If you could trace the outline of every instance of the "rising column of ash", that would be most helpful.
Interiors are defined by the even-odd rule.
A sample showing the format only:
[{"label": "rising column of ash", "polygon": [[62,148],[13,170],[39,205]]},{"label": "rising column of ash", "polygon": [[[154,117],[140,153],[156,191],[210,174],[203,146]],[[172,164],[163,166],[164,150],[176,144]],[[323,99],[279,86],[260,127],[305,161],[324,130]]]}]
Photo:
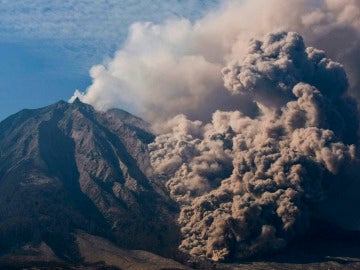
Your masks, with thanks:
[{"label": "rising column of ash", "polygon": [[210,258],[215,261],[247,257],[274,251],[284,247],[291,239],[307,230],[313,207],[324,198],[329,187],[340,180],[342,174],[357,161],[356,150],[358,123],[356,102],[346,94],[348,83],[347,76],[342,65],[327,58],[324,52],[311,47],[306,47],[301,36],[294,32],[275,32],[266,35],[263,39],[251,41],[246,55],[239,61],[232,61],[222,70],[225,87],[234,95],[252,99],[259,107],[256,115],[246,116],[239,110],[215,111],[209,124],[190,120],[184,115],[180,115],[162,125],[162,132],[150,146],[152,165],[156,174],[163,178],[172,198],[179,203],[181,210],[178,220],[183,238],[179,249],[194,256]]}]

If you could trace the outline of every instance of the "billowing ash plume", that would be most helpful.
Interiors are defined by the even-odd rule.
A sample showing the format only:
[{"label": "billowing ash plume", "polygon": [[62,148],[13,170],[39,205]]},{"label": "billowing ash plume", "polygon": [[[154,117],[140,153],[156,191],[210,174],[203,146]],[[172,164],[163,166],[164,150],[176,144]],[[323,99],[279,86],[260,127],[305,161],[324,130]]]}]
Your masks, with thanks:
[{"label": "billowing ash plume", "polygon": [[[224,6],[193,23],[184,19],[168,21],[162,25],[147,23],[137,23],[132,26],[125,44],[107,64],[92,67],[93,84],[83,93],[77,91],[73,96],[102,110],[118,106],[129,109],[155,124],[154,129],[158,134],[154,143],[150,144],[151,158],[155,176],[163,180],[171,196],[182,207],[178,221],[182,228],[183,240],[179,248],[192,255],[207,257],[213,260],[223,260],[250,256],[280,249],[290,240],[306,230],[311,215],[333,187],[352,186],[346,184],[350,173],[358,160],[356,146],[358,142],[358,113],[355,99],[347,96],[348,92],[359,100],[360,79],[360,1],[356,0],[247,0],[241,1],[227,1]],[[302,35],[310,47],[305,47]],[[324,52],[313,47],[323,48],[329,56]]]},{"label": "billowing ash plume", "polygon": [[132,112],[150,121],[163,120],[183,112],[191,119],[210,120],[209,116],[217,109],[224,110],[237,110],[240,104],[242,112],[251,116],[254,112],[253,104],[239,95],[232,95],[224,89],[220,71],[229,60],[240,59],[246,54],[248,41],[252,38],[260,38],[270,32],[282,30],[298,32],[304,37],[309,45],[325,50],[332,59],[343,63],[349,77],[351,94],[360,97],[355,90],[360,88],[360,13],[360,1],[356,0],[246,0],[242,1],[222,1],[223,6],[193,23],[185,19],[168,21],[161,25],[149,23],[135,23],[129,30],[129,35],[123,48],[119,49],[113,59],[102,65],[93,66],[90,73],[94,83],[83,93],[78,91],[74,94],[84,102],[94,105],[97,109],[104,110],[112,107],[131,108]]},{"label": "billowing ash plume", "polygon": [[356,133],[358,125],[357,110],[354,100],[345,95],[348,87],[347,77],[342,65],[327,58],[324,52],[311,47],[306,48],[301,36],[294,32],[277,32],[268,34],[261,40],[252,40],[242,60],[229,63],[222,71],[226,88],[234,95],[251,97],[258,106],[257,116],[247,117],[238,110],[228,111],[217,111],[213,114],[211,123],[205,124],[199,121],[189,121],[185,115],[179,115],[163,125],[161,133],[150,146],[152,163],[156,174],[163,178],[172,198],[181,205],[181,212],[178,219],[183,237],[180,249],[194,256],[205,257],[215,260],[223,260],[253,256],[282,248],[295,236],[304,232],[307,228],[312,206],[317,204],[324,196],[328,187],[356,160]]}]

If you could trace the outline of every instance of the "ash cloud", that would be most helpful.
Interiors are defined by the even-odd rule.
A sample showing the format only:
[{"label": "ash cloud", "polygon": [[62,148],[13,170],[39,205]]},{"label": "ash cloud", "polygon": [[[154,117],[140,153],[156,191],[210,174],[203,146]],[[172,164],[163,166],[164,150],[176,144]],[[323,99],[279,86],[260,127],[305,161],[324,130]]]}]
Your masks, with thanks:
[{"label": "ash cloud", "polygon": [[151,161],[156,173],[163,178],[172,198],[180,204],[181,211],[178,221],[182,229],[183,240],[180,249],[196,257],[206,257],[216,261],[253,256],[283,248],[293,237],[306,231],[312,211],[312,206],[320,202],[326,195],[327,187],[340,180],[338,176],[355,163],[357,138],[347,131],[358,127],[357,110],[352,99],[345,95],[348,86],[346,74],[342,66],[326,57],[324,52],[304,45],[302,37],[294,32],[275,32],[267,35],[261,40],[253,40],[249,46],[248,54],[240,61],[230,64],[222,70],[226,88],[235,95],[250,95],[258,106],[259,114],[255,117],[247,117],[239,111],[215,111],[209,124],[189,120],[183,115],[178,116],[166,123],[162,132],[149,147],[151,152]]},{"label": "ash cloud", "polygon": [[119,49],[113,59],[92,68],[90,73],[94,83],[84,92],[76,91],[73,98],[78,97],[84,102],[92,104],[99,110],[105,110],[114,107],[126,108],[150,121],[160,121],[184,112],[189,118],[209,121],[211,113],[217,109],[224,110],[240,110],[247,115],[253,115],[256,111],[252,101],[238,95],[232,95],[224,89],[220,71],[228,62],[242,59],[248,47],[248,41],[253,38],[258,39],[270,32],[282,30],[298,32],[304,37],[308,45],[324,49],[332,59],[343,64],[349,77],[351,95],[358,97],[360,64],[360,2],[356,0],[296,0],[292,1],[272,0],[251,0],[246,1],[226,1],[215,11],[210,12],[207,16],[192,23],[186,19],[166,21],[162,26],[147,22],[133,24],[129,30],[129,35],[123,48]]},{"label": "ash cloud", "polygon": [[216,261],[253,256],[281,249],[292,239],[307,230],[311,216],[323,213],[330,219],[337,219],[329,208],[318,210],[319,205],[337,190],[353,185],[358,163],[358,114],[357,105],[359,82],[360,2],[355,0],[333,0],[315,1],[305,0],[283,1],[252,0],[239,3],[233,0],[193,24],[186,20],[172,20],[162,25],[139,23],[132,25],[126,45],[106,64],[93,67],[91,73],[93,84],[83,93],[78,91],[73,95],[101,110],[116,106],[133,108],[133,112],[151,121],[157,134],[155,141],[149,147],[155,177],[162,179],[171,196],[181,208],[178,220],[183,238],[179,249],[194,256],[209,258]]},{"label": "ash cloud", "polygon": [[114,107],[132,108],[132,111],[148,120],[162,120],[184,112],[196,119],[207,119],[216,108],[235,108],[242,104],[250,113],[254,106],[245,99],[234,97],[225,91],[221,78],[221,71],[222,65],[207,58],[197,49],[193,47],[198,39],[193,32],[196,27],[186,20],[179,21],[170,21],[163,25],[155,25],[151,23],[135,23],[130,29],[129,37],[124,48],[118,51],[113,59],[105,65],[94,66],[89,73],[93,79],[93,84],[83,93],[76,91],[72,99],[78,97],[84,102],[94,105],[97,109],[104,110]]}]

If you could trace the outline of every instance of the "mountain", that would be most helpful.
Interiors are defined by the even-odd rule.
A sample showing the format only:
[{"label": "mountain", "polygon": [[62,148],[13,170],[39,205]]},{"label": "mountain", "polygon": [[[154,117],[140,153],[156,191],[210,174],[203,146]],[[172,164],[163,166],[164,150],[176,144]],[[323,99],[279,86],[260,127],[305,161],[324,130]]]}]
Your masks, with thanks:
[{"label": "mountain", "polygon": [[[147,122],[122,110],[112,109],[106,112],[95,111],[91,106],[75,100],[72,104],[62,101],[44,108],[32,110],[23,110],[0,123],[0,269],[117,269],[205,269],[360,269],[360,236],[358,232],[349,232],[327,223],[316,221],[308,233],[295,240],[282,252],[264,257],[231,263],[218,263],[189,257],[177,251],[180,241],[180,230],[176,221],[180,209],[169,197],[163,181],[154,177],[150,166],[148,144],[155,139]],[[184,262],[185,266],[172,259]]]},{"label": "mountain", "polygon": [[0,255],[8,254],[17,250],[24,250],[25,244],[33,247],[42,245],[61,260],[77,262],[82,257],[77,240],[79,233],[99,236],[127,249],[143,249],[167,256],[173,254],[178,242],[178,230],[172,213],[176,212],[176,208],[166,195],[160,184],[151,178],[147,145],[154,137],[149,130],[148,124],[141,119],[119,109],[113,109],[107,112],[97,112],[90,106],[77,100],[72,104],[62,101],[44,108],[32,110],[23,110],[0,123]]}]

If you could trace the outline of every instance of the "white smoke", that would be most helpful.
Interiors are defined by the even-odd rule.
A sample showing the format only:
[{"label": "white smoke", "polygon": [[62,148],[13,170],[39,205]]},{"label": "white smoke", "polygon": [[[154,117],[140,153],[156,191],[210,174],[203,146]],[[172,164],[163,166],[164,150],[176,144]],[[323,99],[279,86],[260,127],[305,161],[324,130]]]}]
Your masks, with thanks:
[{"label": "white smoke", "polygon": [[240,96],[233,96],[224,89],[220,71],[229,61],[241,59],[246,53],[248,41],[252,38],[259,38],[271,31],[285,30],[299,32],[306,40],[309,45],[324,49],[332,58],[344,64],[350,77],[351,91],[355,96],[360,82],[358,76],[360,69],[360,2],[356,0],[326,0],[322,1],[306,0],[283,1],[279,0],[250,0],[238,2],[234,1],[227,1],[216,11],[193,23],[185,19],[168,21],[161,26],[150,23],[135,23],[129,30],[129,36],[124,47],[117,52],[114,58],[104,65],[93,66],[90,73],[94,83],[83,93],[77,90],[72,99],[78,97],[84,102],[94,105],[97,109],[104,110],[113,107],[131,108],[132,112],[152,121],[171,117],[183,112],[193,119],[209,120],[209,115],[217,109],[226,110],[240,109],[249,116],[255,111],[252,102]]},{"label": "white smoke", "polygon": [[[180,206],[179,222],[183,239],[179,249],[192,255],[218,260],[248,257],[282,248],[295,236],[304,232],[316,205],[327,195],[330,186],[339,186],[339,179],[357,163],[358,119],[357,103],[346,94],[358,95],[359,81],[356,75],[360,73],[360,1],[326,0],[322,1],[300,0],[291,1],[273,0],[253,0],[240,3],[233,1],[227,2],[218,10],[192,24],[186,20],[169,21],[165,24],[137,23],[132,26],[126,44],[109,63],[91,68],[93,83],[84,93],[78,91],[73,95],[101,110],[116,106],[131,107],[134,112],[153,122],[158,136],[149,147],[155,176],[163,180],[171,196]],[[309,46],[315,45],[325,50],[333,60],[327,57],[324,51],[305,46],[303,37]]]}]

